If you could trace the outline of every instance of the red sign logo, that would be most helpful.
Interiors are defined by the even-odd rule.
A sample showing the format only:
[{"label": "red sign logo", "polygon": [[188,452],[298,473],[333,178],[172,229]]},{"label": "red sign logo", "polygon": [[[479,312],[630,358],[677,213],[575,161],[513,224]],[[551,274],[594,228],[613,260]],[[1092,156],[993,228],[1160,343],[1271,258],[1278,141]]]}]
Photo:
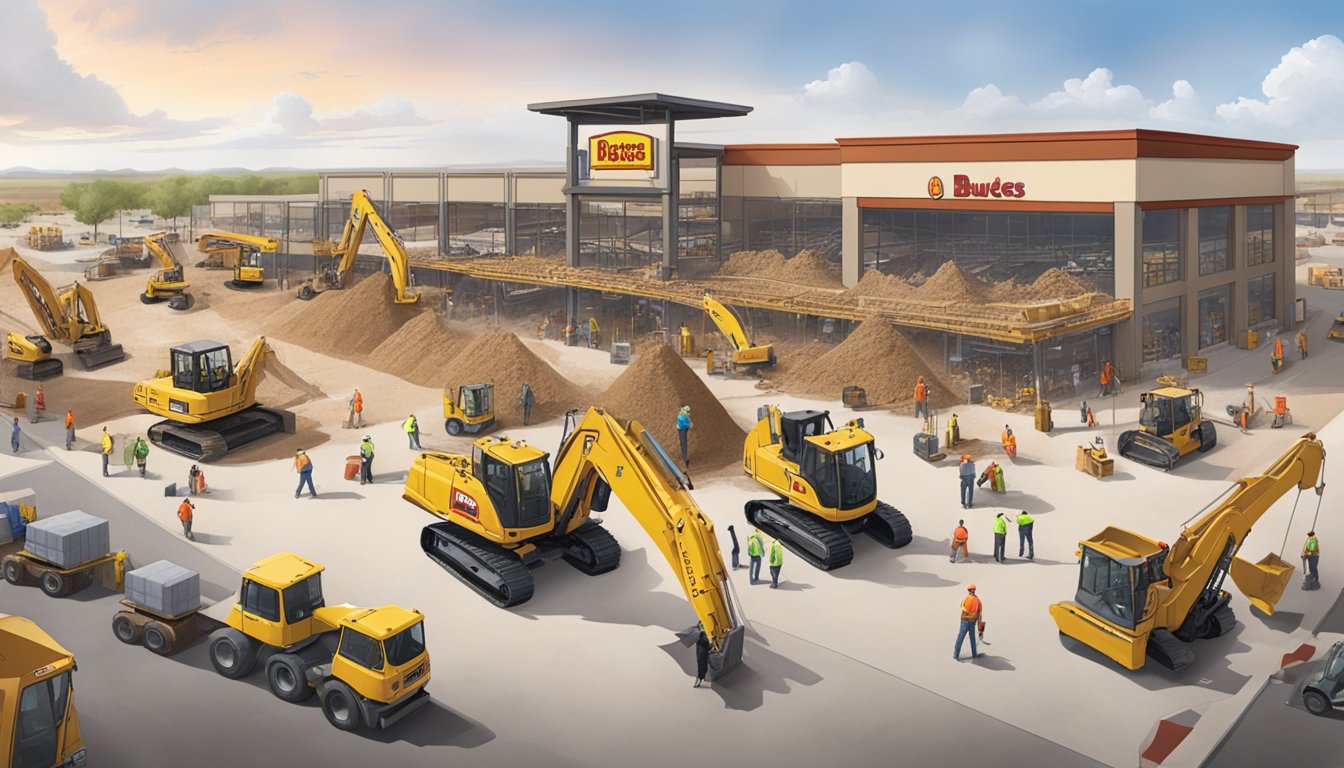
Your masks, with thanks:
[{"label": "red sign logo", "polygon": [[451,507],[453,510],[473,518],[478,517],[479,511],[479,506],[477,501],[472,497],[459,490],[454,489],[452,496]]},{"label": "red sign logo", "polygon": [[[1023,182],[1004,182],[998,176],[991,182],[972,182],[968,176],[958,174],[953,176],[953,196],[960,198],[972,197],[985,198],[1021,198],[1025,195]],[[932,193],[932,180],[930,185]]]},{"label": "red sign logo", "polygon": [[928,193],[931,198],[936,199],[941,199],[944,195],[943,183],[940,177],[935,176],[930,178],[928,185]]}]

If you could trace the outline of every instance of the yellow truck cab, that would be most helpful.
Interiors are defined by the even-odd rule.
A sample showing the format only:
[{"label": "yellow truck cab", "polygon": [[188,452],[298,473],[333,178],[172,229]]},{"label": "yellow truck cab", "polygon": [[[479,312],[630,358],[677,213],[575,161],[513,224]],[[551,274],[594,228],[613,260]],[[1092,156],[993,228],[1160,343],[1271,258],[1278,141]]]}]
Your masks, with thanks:
[{"label": "yellow truck cab", "polygon": [[74,656],[34,623],[26,618],[0,614],[0,755],[6,760],[5,765],[17,768],[59,768],[86,765],[86,754],[73,698],[72,675],[76,668]]},{"label": "yellow truck cab", "polygon": [[463,385],[455,390],[451,387],[445,387],[443,391],[443,404],[446,430],[448,434],[456,436],[464,432],[475,434],[489,429],[495,423],[495,415],[493,409],[493,383]]},{"label": "yellow truck cab", "polygon": [[425,686],[430,678],[430,663],[425,642],[422,613],[397,606],[364,608],[348,605],[326,606],[320,581],[323,566],[290,553],[280,553],[261,560],[244,573],[239,602],[231,608],[225,626],[211,635],[209,650],[213,667],[222,675],[235,680],[250,674],[263,648],[275,650],[266,661],[266,677],[274,696],[296,704],[317,694],[329,723],[344,731],[362,727],[385,729],[430,702]]}]

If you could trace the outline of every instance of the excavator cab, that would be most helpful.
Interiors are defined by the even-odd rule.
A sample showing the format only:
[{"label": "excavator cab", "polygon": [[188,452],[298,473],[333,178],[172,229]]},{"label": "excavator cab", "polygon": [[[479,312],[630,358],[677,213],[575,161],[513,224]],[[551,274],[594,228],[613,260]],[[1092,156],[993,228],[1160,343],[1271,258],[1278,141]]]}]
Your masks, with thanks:
[{"label": "excavator cab", "polygon": [[448,434],[455,436],[465,432],[473,434],[487,430],[494,424],[495,418],[493,408],[493,383],[464,385],[457,388],[445,387],[443,393],[445,428]]},{"label": "excavator cab", "polygon": [[51,357],[52,347],[49,341],[41,335],[24,335],[17,332],[7,332],[5,340],[5,357],[16,362],[17,366],[16,374],[21,378],[31,380],[39,380],[57,376],[63,373],[63,361]]},{"label": "excavator cab", "polygon": [[1163,387],[1140,394],[1141,407],[1139,417],[1140,429],[1122,432],[1118,441],[1118,449],[1122,456],[1169,471],[1181,457],[1197,449],[1202,452],[1212,449],[1216,443],[1216,431],[1212,423],[1202,419],[1203,397],[1199,390],[1176,387]]},{"label": "excavator cab", "polygon": [[472,449],[473,473],[483,486],[503,527],[507,529],[528,528],[549,523],[551,514],[550,499],[551,473],[547,455],[543,453],[539,457],[513,462],[492,452],[487,452],[479,442]]},{"label": "excavator cab", "polygon": [[1344,312],[1340,312],[1335,318],[1332,326],[1328,332],[1328,338],[1333,341],[1337,341],[1344,342]]},{"label": "excavator cab", "polygon": [[216,341],[200,340],[171,348],[172,369],[171,374],[174,387],[203,394],[220,391],[229,387],[232,370],[231,352],[228,345]]}]

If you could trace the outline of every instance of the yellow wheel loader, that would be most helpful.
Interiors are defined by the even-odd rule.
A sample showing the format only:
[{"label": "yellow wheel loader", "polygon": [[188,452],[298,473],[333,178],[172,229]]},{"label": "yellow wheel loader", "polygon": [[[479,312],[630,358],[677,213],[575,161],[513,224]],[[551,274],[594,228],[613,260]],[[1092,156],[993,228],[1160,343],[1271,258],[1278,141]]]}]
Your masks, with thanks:
[{"label": "yellow wheel loader", "polygon": [[53,768],[70,766],[82,768],[88,764],[73,693],[72,678],[76,668],[74,656],[33,622],[23,617],[0,614],[0,758],[5,761],[2,765],[18,768]]},{"label": "yellow wheel loader", "polygon": [[810,564],[825,571],[848,566],[854,556],[850,533],[865,533],[887,549],[903,548],[913,539],[909,521],[898,509],[878,500],[875,462],[883,457],[860,418],[835,429],[826,410],[783,412],[773,404],[758,409],[759,421],[746,437],[743,459],[745,473],[780,498],[748,501],[744,508],[747,521],[773,537]]},{"label": "yellow wheel loader", "polygon": [[[83,368],[89,369],[126,359],[121,345],[112,343],[110,331],[102,322],[92,292],[78,282],[61,289],[54,288],[40,273],[11,249],[0,250],[0,263],[4,263],[7,255],[11,260],[13,277],[20,288],[46,338],[69,345]],[[21,354],[37,357],[31,362],[42,362],[39,356],[42,345],[32,341],[40,352],[25,351]],[[47,363],[37,367],[46,372],[56,369],[54,365]]]},{"label": "yellow wheel loader", "polygon": [[532,568],[560,557],[585,574],[596,575],[615,570],[620,564],[621,546],[590,513],[605,511],[613,492],[667,559],[712,646],[710,667],[719,676],[741,663],[744,626],[727,584],[727,575],[712,524],[692,499],[690,481],[651,435],[635,420],[623,427],[609,414],[593,407],[580,419],[576,410],[566,414],[563,438],[552,465],[548,454],[524,442],[492,436],[476,439],[471,457],[437,452],[420,453],[409,471],[402,498],[445,520],[422,529],[421,545],[426,554],[464,584],[500,608],[524,603],[534,595]]},{"label": "yellow wheel loader", "polygon": [[489,430],[495,423],[495,414],[493,410],[493,383],[460,386],[455,390],[450,387],[443,388],[443,406],[446,432],[455,437],[465,432],[474,434]]},{"label": "yellow wheel loader", "polygon": [[148,280],[145,292],[141,294],[141,302],[148,304],[167,300],[170,308],[177,310],[187,310],[193,305],[194,299],[189,291],[189,284],[184,275],[184,267],[176,252],[177,244],[167,242],[168,232],[160,232],[145,236],[144,247],[158,263],[160,267]]},{"label": "yellow wheel loader", "polygon": [[1199,390],[1174,387],[1161,387],[1141,394],[1140,429],[1122,432],[1117,442],[1117,449],[1122,456],[1169,472],[1183,456],[1195,451],[1206,452],[1215,447],[1217,440],[1216,428],[1213,423],[1202,418],[1203,397]]},{"label": "yellow wheel loader", "polygon": [[1340,312],[1336,317],[1328,333],[1328,338],[1333,341],[1339,341],[1344,342],[1344,312]]},{"label": "yellow wheel loader", "polygon": [[17,364],[17,375],[21,378],[32,380],[40,380],[61,375],[63,371],[63,361],[51,357],[52,347],[49,341],[41,335],[23,335],[17,332],[7,332],[5,340],[5,356]]},{"label": "yellow wheel loader", "polygon": [[1270,616],[1291,579],[1294,568],[1272,552],[1254,564],[1236,556],[1254,524],[1290,489],[1314,490],[1320,499],[1325,484],[1318,485],[1325,456],[1323,445],[1312,432],[1300,437],[1263,475],[1244,477],[1218,498],[1210,510],[1182,531],[1172,546],[1125,529],[1110,527],[1081,543],[1080,574],[1075,600],[1051,604],[1049,611],[1061,632],[1100,652],[1130,670],[1140,669],[1150,657],[1168,669],[1179,670],[1195,661],[1190,644],[1195,639],[1219,637],[1236,626],[1229,593],[1222,588],[1228,575],[1254,606]]},{"label": "yellow wheel loader", "polygon": [[294,415],[288,411],[261,407],[256,401],[255,394],[265,356],[271,351],[264,337],[259,337],[236,366],[232,364],[230,347],[222,342],[203,340],[176,346],[171,349],[171,368],[156,379],[136,383],[133,393],[133,400],[146,410],[166,418],[148,428],[151,442],[188,458],[209,462],[240,446],[274,434],[294,432]]},{"label": "yellow wheel loader", "polygon": [[425,642],[422,613],[393,605],[365,609],[347,604],[326,606],[320,577],[324,567],[286,551],[261,560],[244,572],[239,601],[231,607],[224,626],[209,637],[209,654],[213,668],[225,678],[240,679],[252,672],[262,651],[271,651],[265,662],[267,682],[275,697],[297,704],[317,695],[327,720],[338,729],[352,731],[364,726],[383,730],[431,702],[425,687],[430,677],[430,661]]}]

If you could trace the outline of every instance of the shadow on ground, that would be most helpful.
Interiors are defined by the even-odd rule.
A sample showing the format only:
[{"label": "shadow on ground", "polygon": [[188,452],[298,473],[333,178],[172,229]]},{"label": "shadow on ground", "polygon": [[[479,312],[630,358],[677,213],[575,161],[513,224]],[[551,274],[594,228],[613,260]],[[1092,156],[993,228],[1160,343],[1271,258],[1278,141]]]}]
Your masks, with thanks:
[{"label": "shadow on ground", "polygon": [[579,616],[587,621],[635,626],[657,626],[675,632],[684,628],[690,614],[686,599],[680,595],[659,589],[662,580],[656,568],[665,567],[662,563],[650,564],[646,550],[622,550],[620,566],[614,571],[594,576],[586,575],[562,560],[555,560],[533,570],[535,589],[533,598],[521,606],[511,609],[517,615],[534,619],[540,616]]},{"label": "shadow on ground", "polygon": [[958,583],[924,571],[912,570],[909,566],[910,559],[904,556],[922,554],[947,554],[950,545],[946,542],[915,535],[910,544],[898,550],[891,550],[881,546],[866,536],[853,536],[854,558],[851,564],[832,572],[836,578],[850,580],[863,580],[890,587],[944,587],[954,585]]},{"label": "shadow on ground", "polygon": [[1189,645],[1195,656],[1195,661],[1187,667],[1178,671],[1171,671],[1149,658],[1142,669],[1132,671],[1122,668],[1108,657],[1086,645],[1060,633],[1060,642],[1070,652],[1099,664],[1106,665],[1149,691],[1162,691],[1184,686],[1205,688],[1230,696],[1237,694],[1250,679],[1250,675],[1242,675],[1230,669],[1230,657],[1250,651],[1250,646],[1236,639],[1244,629],[1239,621],[1235,630],[1220,637],[1208,640],[1197,640]]},{"label": "shadow on ground", "polygon": [[[727,709],[749,711],[761,708],[766,692],[786,694],[796,685],[814,686],[824,679],[815,672],[771,650],[767,641],[749,626],[746,631],[743,664],[721,679],[713,681],[708,689],[720,697]],[[660,646],[685,671],[689,685],[695,674],[695,655],[681,639]]]}]

